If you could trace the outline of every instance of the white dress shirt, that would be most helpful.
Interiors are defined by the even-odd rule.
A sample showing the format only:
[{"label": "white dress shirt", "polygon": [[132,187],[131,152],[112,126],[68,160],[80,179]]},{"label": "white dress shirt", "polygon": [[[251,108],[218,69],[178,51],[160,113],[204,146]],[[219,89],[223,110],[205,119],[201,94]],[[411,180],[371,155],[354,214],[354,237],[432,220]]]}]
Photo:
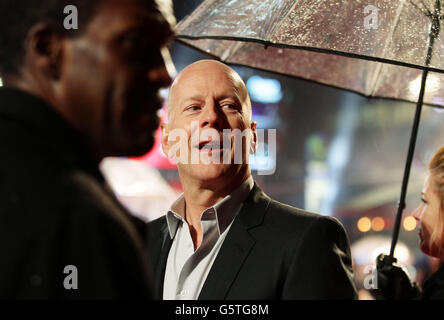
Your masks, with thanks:
[{"label": "white dress shirt", "polygon": [[163,293],[163,299],[168,300],[196,300],[198,297],[214,261],[232,224],[244,201],[252,189],[254,184],[251,176],[234,191],[228,195],[213,206],[203,211],[200,218],[203,235],[202,244],[194,251],[194,246],[188,225],[184,218],[185,204],[185,200],[182,194],[172,205],[166,216],[170,236],[173,240],[168,256],[165,273]]}]

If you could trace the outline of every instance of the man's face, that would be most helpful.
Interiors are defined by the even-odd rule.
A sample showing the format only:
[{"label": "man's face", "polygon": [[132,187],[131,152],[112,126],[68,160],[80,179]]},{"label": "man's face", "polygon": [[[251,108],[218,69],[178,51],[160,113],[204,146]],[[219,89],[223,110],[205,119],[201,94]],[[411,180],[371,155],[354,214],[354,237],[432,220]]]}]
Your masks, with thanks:
[{"label": "man's face", "polygon": [[60,83],[57,89],[58,103],[62,104],[67,119],[88,141],[92,150],[100,156],[133,156],[143,154],[150,150],[154,142],[154,133],[159,123],[157,112],[164,102],[159,96],[159,89],[171,85],[170,69],[172,65],[166,46],[173,33],[170,25],[161,14],[135,0],[128,1],[106,0],[100,4],[96,14],[91,20],[81,36],[67,39],[65,53],[61,69]]},{"label": "man's face", "polygon": [[[215,61],[201,61],[190,66],[183,71],[176,80],[171,90],[168,108],[168,115],[169,123],[163,126],[163,143],[164,151],[171,156],[171,152],[183,161],[178,162],[178,169],[182,178],[186,177],[196,179],[200,181],[215,182],[223,179],[227,181],[249,172],[249,166],[247,162],[247,154],[252,149],[250,144],[256,140],[256,124],[251,122],[251,107],[246,89],[240,77],[231,69]],[[177,134],[185,133],[185,139],[180,139],[183,150],[172,150],[172,145],[178,145]],[[234,129],[238,129],[238,133],[245,133],[243,138],[239,135],[237,139],[233,136],[224,134],[224,130],[231,134]],[[230,141],[231,148],[226,148],[227,142],[224,147],[224,137]],[[181,152],[186,149],[185,157]]]}]

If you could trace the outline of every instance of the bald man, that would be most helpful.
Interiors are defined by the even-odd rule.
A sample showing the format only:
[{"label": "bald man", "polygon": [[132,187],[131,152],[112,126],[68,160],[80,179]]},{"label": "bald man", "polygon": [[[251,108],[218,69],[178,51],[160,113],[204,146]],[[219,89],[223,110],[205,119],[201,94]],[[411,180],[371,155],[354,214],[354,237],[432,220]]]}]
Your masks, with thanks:
[{"label": "bald man", "polygon": [[185,68],[172,84],[168,104],[168,124],[162,124],[162,145],[165,153],[176,160],[183,193],[172,205],[167,214],[149,224],[150,236],[149,246],[155,277],[155,294],[157,299],[353,299],[355,295],[348,238],[341,224],[335,219],[303,211],[270,199],[253,180],[248,162],[248,153],[255,153],[257,141],[256,123],[252,121],[251,103],[245,84],[236,72],[222,63],[211,60],[201,60]]}]

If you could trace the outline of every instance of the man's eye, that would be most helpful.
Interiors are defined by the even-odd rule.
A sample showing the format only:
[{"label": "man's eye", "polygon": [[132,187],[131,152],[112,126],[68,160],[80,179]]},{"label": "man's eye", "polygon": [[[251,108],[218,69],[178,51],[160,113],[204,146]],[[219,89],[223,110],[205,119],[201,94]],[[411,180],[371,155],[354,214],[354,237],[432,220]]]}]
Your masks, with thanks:
[{"label": "man's eye", "polygon": [[147,37],[139,34],[140,33],[131,33],[124,36],[121,41],[123,45],[126,49],[129,54],[137,56],[143,56],[152,55],[156,53],[161,50],[147,41]]},{"label": "man's eye", "polygon": [[135,33],[130,33],[123,36],[122,41],[124,45],[131,46],[137,46],[141,44],[142,38],[139,34]]},{"label": "man's eye", "polygon": [[231,104],[226,104],[222,106],[222,107],[226,109],[237,110],[237,107],[235,105]]},{"label": "man's eye", "polygon": [[198,106],[191,106],[186,109],[188,111],[196,111],[200,110],[200,107]]}]

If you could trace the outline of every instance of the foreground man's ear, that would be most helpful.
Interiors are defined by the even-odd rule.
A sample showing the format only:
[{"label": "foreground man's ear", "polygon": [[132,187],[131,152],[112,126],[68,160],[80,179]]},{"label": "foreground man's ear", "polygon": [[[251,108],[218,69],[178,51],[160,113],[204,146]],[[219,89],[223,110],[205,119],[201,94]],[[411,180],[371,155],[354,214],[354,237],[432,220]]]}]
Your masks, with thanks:
[{"label": "foreground man's ear", "polygon": [[61,66],[63,54],[64,37],[55,31],[48,25],[45,23],[40,23],[33,26],[28,33],[25,45],[25,62],[33,71],[35,70],[34,74],[41,74],[54,81],[59,80],[61,75]]}]

